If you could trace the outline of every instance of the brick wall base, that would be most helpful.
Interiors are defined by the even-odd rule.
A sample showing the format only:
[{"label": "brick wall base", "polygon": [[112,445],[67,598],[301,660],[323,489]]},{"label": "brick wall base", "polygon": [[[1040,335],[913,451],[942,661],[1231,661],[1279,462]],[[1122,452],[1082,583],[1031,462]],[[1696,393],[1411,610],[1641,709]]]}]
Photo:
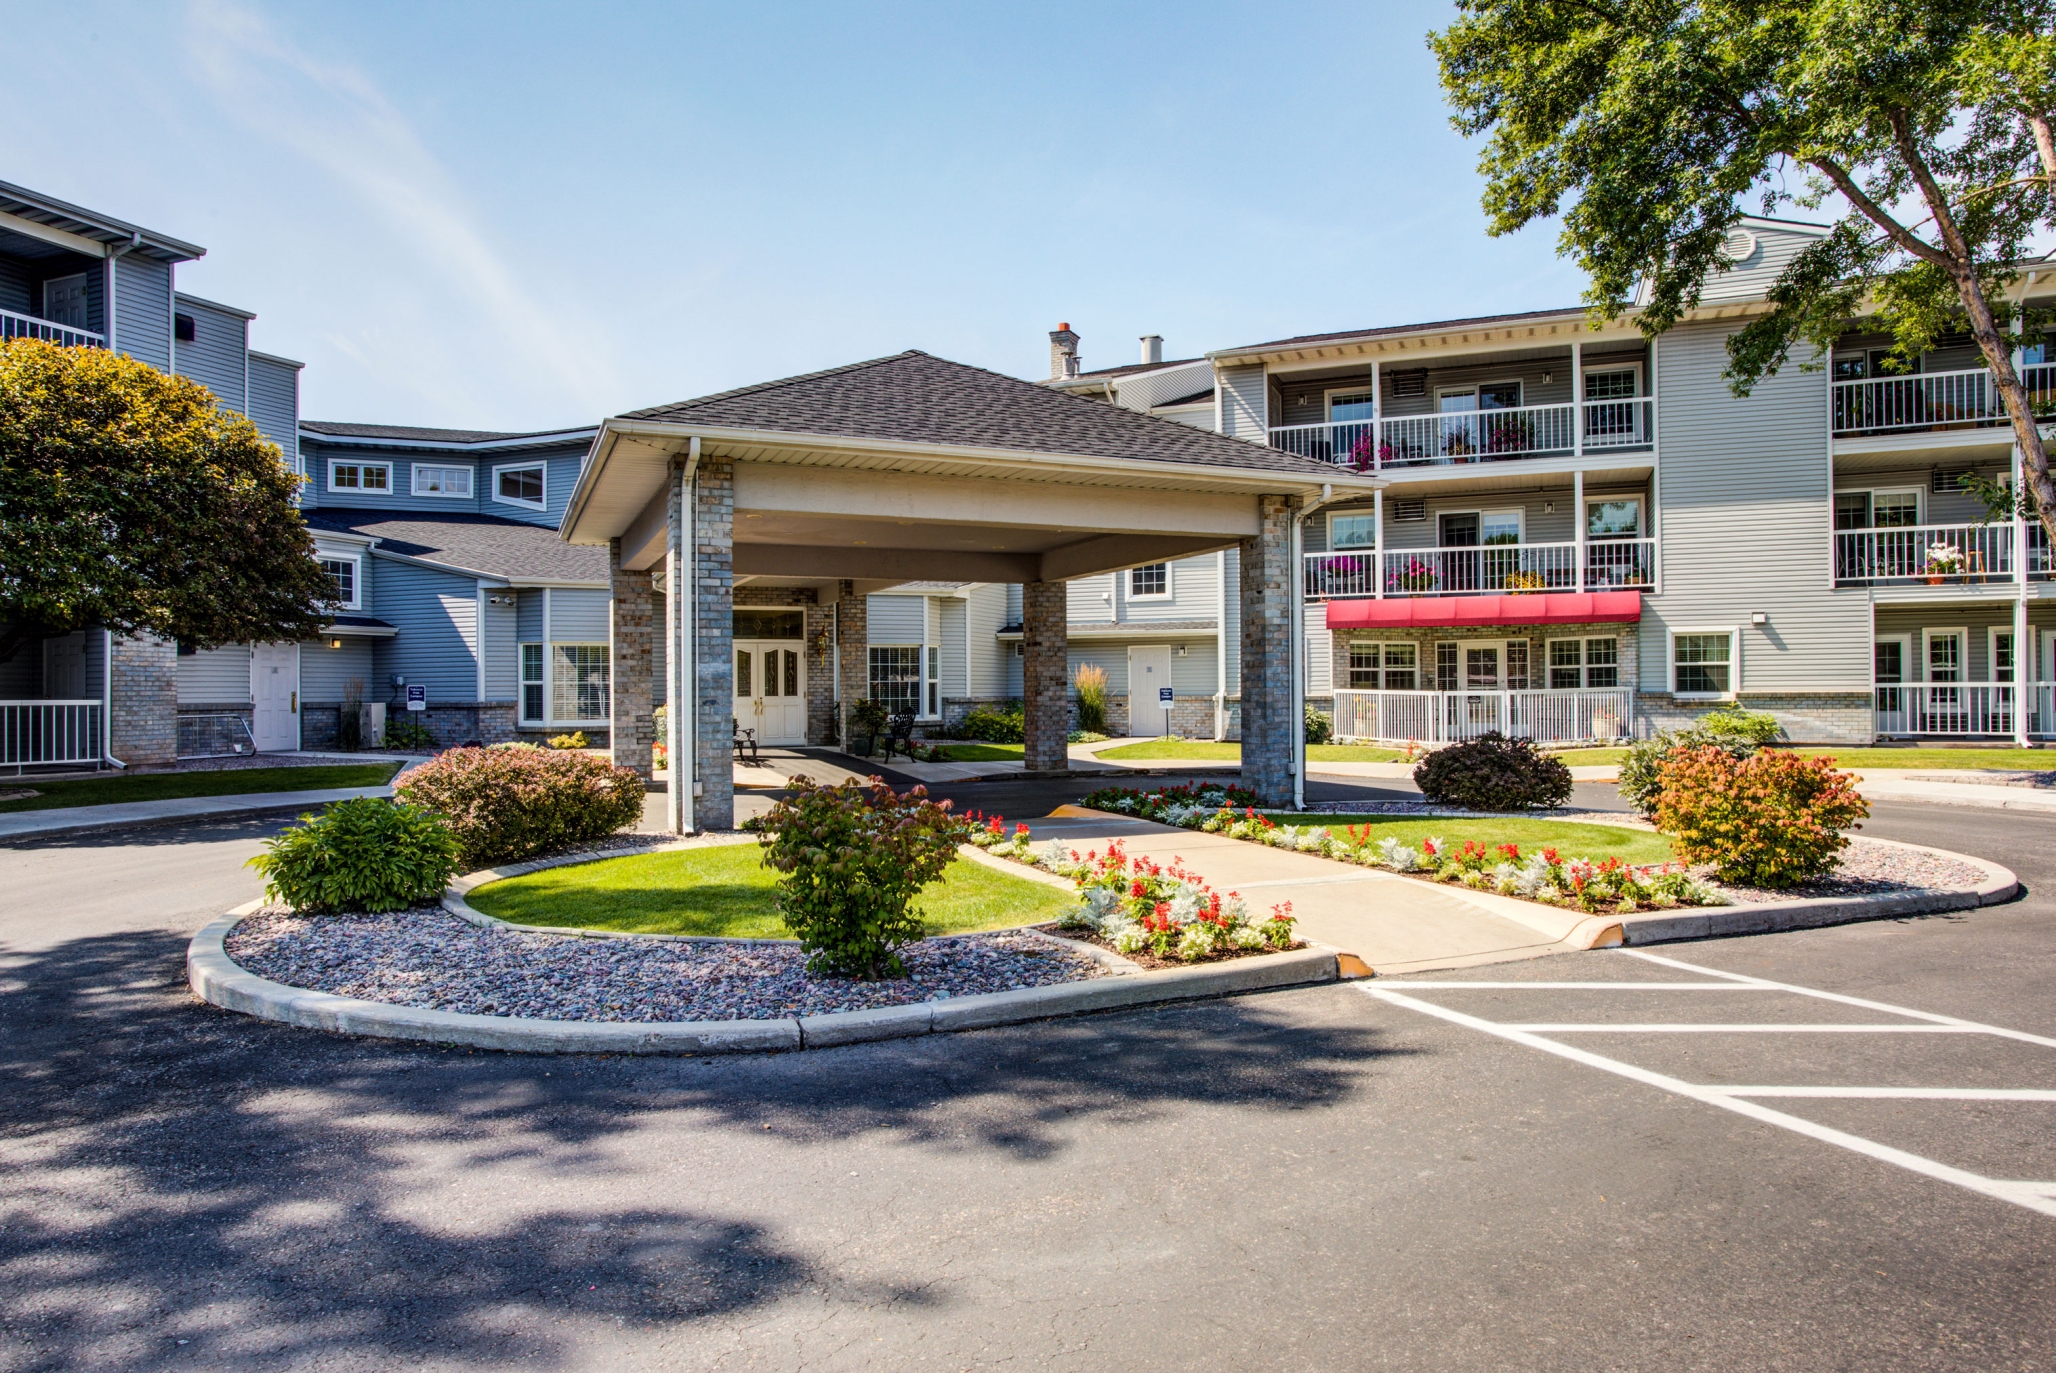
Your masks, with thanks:
[{"label": "brick wall base", "polygon": [[114,757],[129,765],[158,765],[176,762],[179,742],[176,645],[172,641],[141,637],[112,639],[109,669],[112,703],[108,746]]},{"label": "brick wall base", "polygon": [[[1753,693],[1745,691],[1739,694],[1739,703],[1748,710],[1773,714],[1780,722],[1786,739],[1795,744],[1828,745],[1867,745],[1875,740],[1874,702],[1869,691],[1842,693]],[[1656,732],[1685,728],[1721,703],[1698,700],[1681,701],[1667,693],[1637,693],[1635,735],[1647,738]]]}]

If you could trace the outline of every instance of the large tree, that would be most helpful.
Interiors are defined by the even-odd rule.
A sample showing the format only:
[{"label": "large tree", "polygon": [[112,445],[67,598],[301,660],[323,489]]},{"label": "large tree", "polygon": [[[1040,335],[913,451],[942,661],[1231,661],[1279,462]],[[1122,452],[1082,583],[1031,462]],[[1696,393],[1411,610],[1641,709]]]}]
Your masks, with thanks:
[{"label": "large tree", "polygon": [[2043,440],[2010,351],[2041,322],[2018,320],[2019,265],[2056,222],[2056,77],[2055,0],[1462,0],[1456,22],[1431,38],[1459,131],[1490,135],[1481,161],[1491,233],[1502,234],[1562,213],[1561,249],[1589,273],[1588,304],[1599,317],[1618,317],[1647,282],[1639,326],[1653,338],[1697,304],[1703,281],[1729,267],[1722,241],[1750,203],[1771,215],[1787,204],[1832,218],[1832,231],[1792,260],[1770,292],[1771,310],[1730,339],[1727,379],[1738,396],[1786,363],[1798,343],[1819,351],[1805,365],[1816,366],[1856,317],[1876,317],[1894,337],[1897,356],[1910,361],[1945,333],[1968,329],[1990,369],[2024,459],[2026,490],[2014,496],[2056,536],[2056,493]]},{"label": "large tree", "polygon": [[335,586],[314,560],[313,543],[293,503],[299,479],[247,418],[222,411],[206,388],[105,350],[17,339],[0,345],[0,662],[35,640],[98,625],[122,635],[147,633],[204,647],[233,642],[306,639],[319,633],[334,606]]}]

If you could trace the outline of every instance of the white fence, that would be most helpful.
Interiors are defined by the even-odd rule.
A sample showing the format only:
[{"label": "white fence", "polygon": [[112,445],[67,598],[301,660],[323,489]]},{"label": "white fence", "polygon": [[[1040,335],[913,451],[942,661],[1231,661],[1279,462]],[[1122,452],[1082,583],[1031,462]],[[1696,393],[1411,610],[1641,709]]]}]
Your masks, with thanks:
[{"label": "white fence", "polygon": [[[1833,384],[1833,426],[1835,434],[1846,436],[1907,430],[1990,426],[2007,423],[2003,400],[1989,371],[1983,368],[1948,372],[1877,377]],[[2021,379],[2037,415],[2047,415],[2056,404],[2056,364],[2039,364],[2021,368]]]},{"label": "white fence", "polygon": [[1653,399],[1645,397],[1613,400],[1276,427],[1268,431],[1272,448],[1366,472],[1395,468],[1497,461],[1651,445],[1654,433]]},{"label": "white fence", "polygon": [[1318,598],[1350,598],[1522,593],[1527,592],[1645,588],[1654,586],[1655,544],[1650,539],[1607,539],[1585,543],[1584,576],[1579,578],[1579,546],[1576,542],[1477,546],[1372,552],[1309,553],[1304,556],[1305,595]]},{"label": "white fence", "polygon": [[1628,689],[1604,691],[1488,691],[1466,692],[1340,690],[1334,692],[1334,734],[1341,738],[1438,745],[1473,738],[1490,731],[1556,744],[1628,738],[1633,728],[1633,691]]},{"label": "white fence", "polygon": [[2011,736],[2014,732],[2015,691],[2011,684],[1970,683],[1956,684],[1923,683],[1876,686],[1876,732],[1882,736]]},{"label": "white fence", "polygon": [[97,763],[102,757],[102,702],[95,700],[37,700],[33,701],[0,701],[0,767],[23,768],[36,765]]},{"label": "white fence", "polygon": [[10,340],[18,338],[36,338],[66,346],[104,346],[104,335],[12,311],[0,310],[0,340]]},{"label": "white fence", "polygon": [[[1835,534],[1835,576],[1838,583],[1927,582],[1932,584],[1975,583],[1998,578],[2011,579],[2014,571],[2014,529],[2010,523],[1935,525],[1839,531]],[[2046,566],[2046,543],[2041,546],[2039,561]]]}]

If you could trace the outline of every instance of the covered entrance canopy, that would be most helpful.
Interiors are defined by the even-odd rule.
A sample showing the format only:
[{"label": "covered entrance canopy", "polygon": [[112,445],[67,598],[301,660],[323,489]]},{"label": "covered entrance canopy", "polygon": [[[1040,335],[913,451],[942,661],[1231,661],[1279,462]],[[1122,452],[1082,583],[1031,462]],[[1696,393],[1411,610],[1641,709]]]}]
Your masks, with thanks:
[{"label": "covered entrance canopy", "polygon": [[[647,757],[651,632],[662,633],[671,674],[670,753],[675,828],[729,828],[733,817],[728,761],[736,666],[731,635],[735,606],[808,603],[809,681],[824,689],[831,660],[859,681],[865,594],[917,579],[1022,583],[1028,767],[1060,770],[1067,760],[1066,580],[1233,546],[1241,549],[1244,778],[1276,803],[1289,802],[1300,774],[1298,521],[1330,497],[1374,490],[1382,480],[913,351],[611,418],[602,424],[561,528],[569,542],[608,545],[614,574],[614,726],[617,757],[632,765]],[[664,589],[662,626],[651,625],[652,574]]]}]

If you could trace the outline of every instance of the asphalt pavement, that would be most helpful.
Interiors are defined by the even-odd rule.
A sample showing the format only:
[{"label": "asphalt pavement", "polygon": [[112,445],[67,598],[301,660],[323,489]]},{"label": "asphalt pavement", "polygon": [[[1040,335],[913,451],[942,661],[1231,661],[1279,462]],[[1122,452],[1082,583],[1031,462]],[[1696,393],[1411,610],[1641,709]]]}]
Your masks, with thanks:
[{"label": "asphalt pavement", "polygon": [[[180,964],[190,931],[259,888],[241,865],[273,822],[246,821],[54,840],[0,854],[0,1369],[472,1369],[819,1368],[2049,1369],[2056,1361],[2056,1218],[1833,1141],[1842,1134],[1978,1175],[2050,1180],[2056,1106],[2029,1101],[1768,1100],[1766,1106],[1820,1126],[1812,1135],[1371,994],[1377,981],[796,1055],[726,1059],[531,1058],[361,1041],[259,1023],[193,1003]],[[1869,832],[1967,850],[2013,866],[2028,892],[2001,908],[1657,949],[1692,965],[2050,1037],[2056,1025],[2056,818],[1880,804]],[[2056,1051],[1984,1034],[1585,1032],[1562,1040],[1674,1081],[2056,1088]],[[1884,1015],[1797,993],[1649,993],[1522,986],[1413,994],[1501,1024],[1734,1017]],[[1440,977],[1525,983],[1711,978],[1595,952]],[[990,812],[1029,814],[1064,784],[992,784],[949,793]]]}]

